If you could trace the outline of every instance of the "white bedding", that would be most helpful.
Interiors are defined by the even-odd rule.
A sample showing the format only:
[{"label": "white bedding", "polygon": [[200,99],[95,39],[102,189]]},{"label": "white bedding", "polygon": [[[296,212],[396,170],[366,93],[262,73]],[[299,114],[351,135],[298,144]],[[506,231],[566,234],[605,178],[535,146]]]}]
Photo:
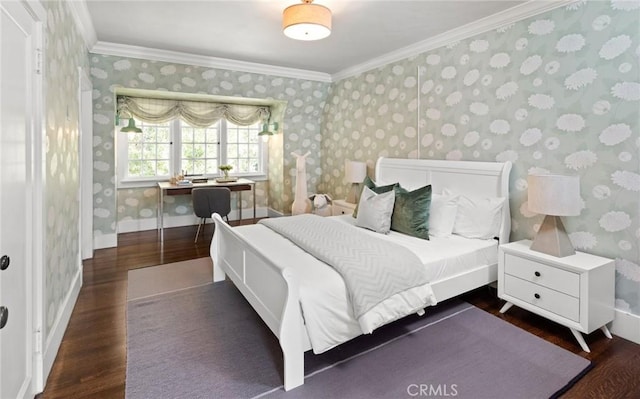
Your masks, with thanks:
[{"label": "white bedding", "polygon": [[[361,324],[353,317],[351,307],[348,302],[345,285],[342,278],[334,269],[303,251],[288,240],[262,225],[247,225],[234,228],[236,232],[254,245],[256,249],[268,255],[275,264],[284,267],[291,266],[295,268],[299,280],[301,309],[307,331],[314,353],[321,353],[362,334]],[[395,242],[408,248],[418,256],[428,270],[431,283],[479,266],[497,263],[497,240],[470,239],[455,235],[448,237],[433,237],[428,241],[393,232],[385,236],[374,232],[364,230],[369,234]],[[425,307],[436,303],[429,284],[393,296],[367,314],[365,324],[369,333],[381,325],[415,312]],[[334,217],[339,221],[354,225],[355,219],[348,215]]]}]

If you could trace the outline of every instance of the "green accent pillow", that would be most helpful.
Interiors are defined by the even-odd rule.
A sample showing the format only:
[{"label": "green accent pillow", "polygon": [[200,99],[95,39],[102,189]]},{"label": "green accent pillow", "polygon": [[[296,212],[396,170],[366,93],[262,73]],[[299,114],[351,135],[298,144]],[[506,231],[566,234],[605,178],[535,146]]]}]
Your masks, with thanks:
[{"label": "green accent pillow", "polygon": [[395,189],[396,195],[393,214],[391,220],[391,230],[396,231],[422,239],[429,239],[429,221],[432,187],[428,185],[410,192],[398,185]]},{"label": "green accent pillow", "polygon": [[[367,176],[366,176],[363,182],[363,186],[361,189],[359,198],[363,197],[362,196],[362,192],[365,186],[367,187],[377,194],[385,193],[391,191],[396,187],[399,187],[398,183],[393,184],[384,186],[376,186],[376,183]],[[357,219],[358,205],[357,203],[352,216]]]}]

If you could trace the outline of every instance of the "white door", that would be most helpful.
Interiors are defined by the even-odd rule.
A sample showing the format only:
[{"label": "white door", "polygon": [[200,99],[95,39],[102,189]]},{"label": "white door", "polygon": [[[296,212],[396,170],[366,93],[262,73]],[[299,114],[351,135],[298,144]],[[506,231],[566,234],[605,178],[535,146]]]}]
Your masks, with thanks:
[{"label": "white door", "polygon": [[0,398],[15,398],[32,397],[31,381],[32,369],[32,275],[33,271],[31,238],[32,206],[30,191],[31,159],[30,153],[32,132],[30,106],[33,74],[32,39],[33,19],[20,2],[4,2],[0,3],[0,36],[1,40],[0,67],[0,266],[6,268],[0,272],[0,305],[4,315],[1,325],[6,323],[0,331]]}]

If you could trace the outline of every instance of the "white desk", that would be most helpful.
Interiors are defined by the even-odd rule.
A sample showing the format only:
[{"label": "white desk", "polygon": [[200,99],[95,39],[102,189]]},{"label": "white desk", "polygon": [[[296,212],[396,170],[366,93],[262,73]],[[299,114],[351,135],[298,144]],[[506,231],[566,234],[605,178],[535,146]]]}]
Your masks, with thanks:
[{"label": "white desk", "polygon": [[205,183],[197,183],[187,186],[180,186],[166,182],[158,182],[159,193],[158,196],[158,213],[157,217],[158,223],[158,229],[160,233],[161,240],[163,240],[164,225],[163,221],[164,207],[164,195],[190,195],[193,188],[204,187],[227,187],[233,192],[237,192],[237,200],[238,204],[239,220],[242,220],[242,201],[241,197],[242,191],[252,190],[253,194],[253,218],[256,219],[256,199],[255,182],[248,179],[241,178],[234,182],[219,183],[212,179]]}]

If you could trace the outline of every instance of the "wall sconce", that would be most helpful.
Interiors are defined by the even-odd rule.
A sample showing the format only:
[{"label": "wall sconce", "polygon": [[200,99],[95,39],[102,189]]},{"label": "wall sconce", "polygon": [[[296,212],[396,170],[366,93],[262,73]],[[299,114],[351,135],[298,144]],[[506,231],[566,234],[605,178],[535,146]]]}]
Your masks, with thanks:
[{"label": "wall sconce", "polygon": [[141,133],[142,131],[142,129],[141,129],[136,126],[135,127],[135,122],[134,118],[129,118],[129,120],[128,125],[120,129],[121,132],[128,133],[128,132]]},{"label": "wall sconce", "polygon": [[[271,123],[264,123],[262,127],[262,129],[258,134],[258,136],[262,137],[262,139],[266,141],[271,136],[275,135],[279,127],[279,125],[276,121]],[[271,128],[272,130],[269,129]]]}]

